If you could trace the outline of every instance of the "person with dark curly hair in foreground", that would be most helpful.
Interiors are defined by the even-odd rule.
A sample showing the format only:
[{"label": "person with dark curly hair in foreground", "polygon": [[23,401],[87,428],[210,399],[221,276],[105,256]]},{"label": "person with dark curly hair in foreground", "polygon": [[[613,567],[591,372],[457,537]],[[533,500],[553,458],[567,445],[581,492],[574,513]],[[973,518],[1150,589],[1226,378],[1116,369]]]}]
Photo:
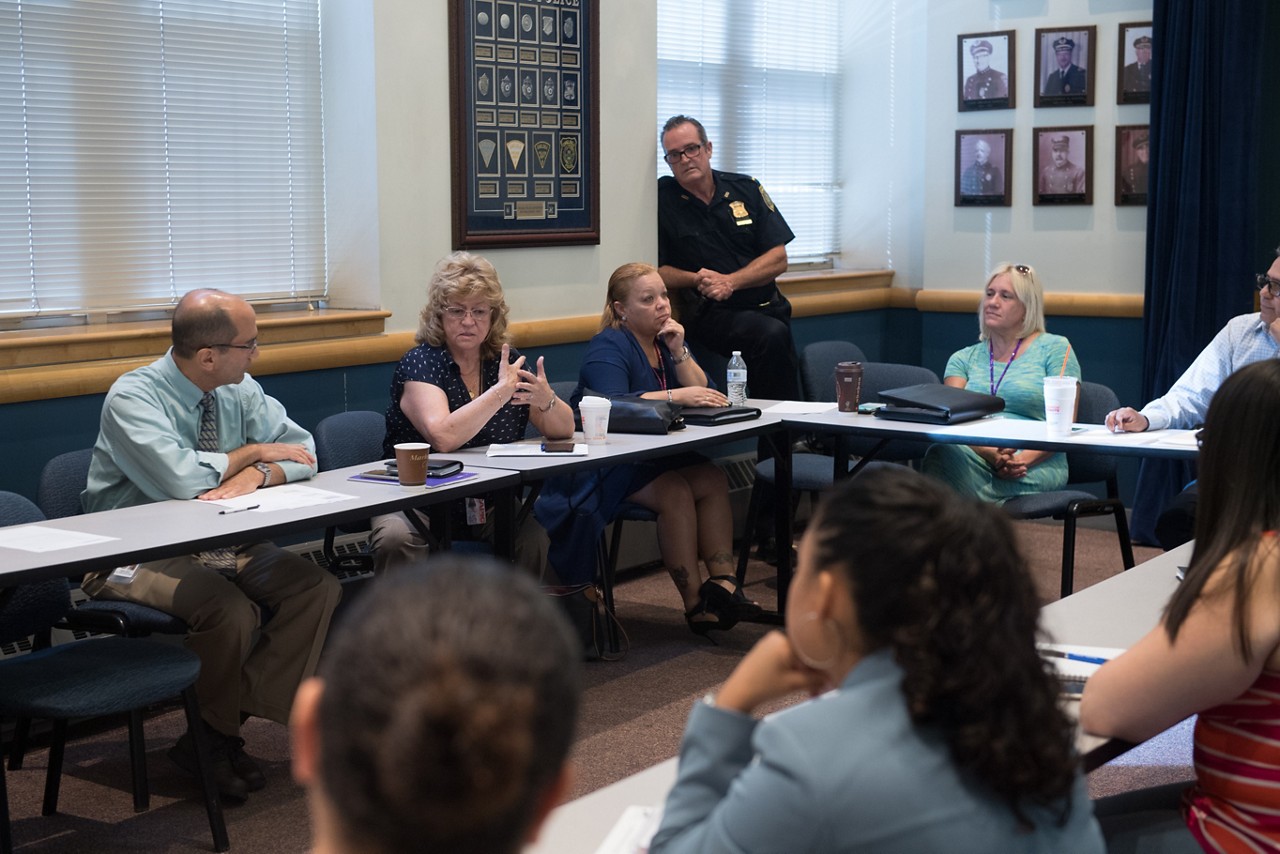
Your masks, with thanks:
[{"label": "person with dark curly hair in foreground", "polygon": [[[957,495],[946,486],[903,467],[883,466],[841,483],[823,502],[803,537],[787,604],[786,633],[771,632],[750,651],[717,694],[694,707],[685,734],[676,781],[650,854],[702,851],[769,852],[974,852],[1060,852],[1100,854],[1104,848],[1073,750],[1074,727],[1057,705],[1058,683],[1035,649],[1039,606],[1035,590],[1014,545],[1014,532],[998,509]],[[792,692],[834,691],[759,722],[752,712]]]},{"label": "person with dark curly hair in foreground", "polygon": [[493,561],[445,554],[432,559],[430,566],[382,577],[359,599],[333,634],[318,675],[300,686],[291,723],[294,778],[309,790],[314,852],[328,854],[398,854],[447,851],[453,854],[516,854],[531,840],[568,787],[567,754],[572,741],[580,695],[580,646],[556,605],[531,578]]}]

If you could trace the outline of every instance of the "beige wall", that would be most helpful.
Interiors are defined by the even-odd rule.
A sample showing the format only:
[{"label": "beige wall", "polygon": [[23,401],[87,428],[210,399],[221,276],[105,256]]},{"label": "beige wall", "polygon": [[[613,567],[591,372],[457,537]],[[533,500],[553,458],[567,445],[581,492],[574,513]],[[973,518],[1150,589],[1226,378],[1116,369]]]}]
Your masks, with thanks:
[{"label": "beige wall", "polygon": [[[387,329],[397,331],[413,329],[428,274],[438,259],[452,250],[448,70],[448,18],[445,0],[324,0],[329,175],[330,265],[334,303],[362,308],[379,303],[394,314]],[[604,2],[600,24],[600,148],[601,242],[598,246],[491,250],[484,253],[497,266],[515,319],[526,320],[595,313],[603,303],[604,282],[615,267],[632,260],[656,261],[654,149],[656,142],[656,5],[651,2]]]}]

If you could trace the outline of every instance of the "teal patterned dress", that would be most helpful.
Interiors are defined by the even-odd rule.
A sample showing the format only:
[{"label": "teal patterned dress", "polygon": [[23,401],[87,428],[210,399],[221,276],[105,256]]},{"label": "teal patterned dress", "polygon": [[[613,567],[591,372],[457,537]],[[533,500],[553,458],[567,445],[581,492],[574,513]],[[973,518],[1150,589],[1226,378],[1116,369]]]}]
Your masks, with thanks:
[{"label": "teal patterned dress", "polygon": [[[998,362],[990,365],[988,342],[980,342],[954,353],[946,366],[944,377],[962,377],[970,390],[996,394],[1005,400],[1004,418],[1044,421],[1043,377],[1060,374],[1066,354],[1066,375],[1081,378],[1081,371],[1073,349],[1068,355],[1069,343],[1065,337],[1042,333],[1022,348],[1012,363]],[[1067,478],[1067,461],[1062,453],[1055,454],[1030,468],[1025,478],[1007,479],[997,477],[991,467],[973,449],[963,445],[933,445],[923,460],[923,471],[948,483],[960,493],[998,504],[1021,495],[1064,488]],[[991,374],[993,368],[997,389],[992,389]]]}]

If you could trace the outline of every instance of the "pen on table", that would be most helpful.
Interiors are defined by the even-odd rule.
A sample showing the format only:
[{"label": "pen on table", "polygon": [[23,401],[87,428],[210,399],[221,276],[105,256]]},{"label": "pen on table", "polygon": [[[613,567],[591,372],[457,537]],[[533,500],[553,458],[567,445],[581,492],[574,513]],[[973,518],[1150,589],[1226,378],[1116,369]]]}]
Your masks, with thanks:
[{"label": "pen on table", "polygon": [[1072,653],[1054,649],[1047,649],[1041,648],[1040,653],[1045,656],[1093,664],[1101,665],[1107,663],[1109,659]]},{"label": "pen on table", "polygon": [[227,515],[252,510],[259,509],[260,505],[253,505],[234,509],[224,509],[219,511],[219,515]]}]

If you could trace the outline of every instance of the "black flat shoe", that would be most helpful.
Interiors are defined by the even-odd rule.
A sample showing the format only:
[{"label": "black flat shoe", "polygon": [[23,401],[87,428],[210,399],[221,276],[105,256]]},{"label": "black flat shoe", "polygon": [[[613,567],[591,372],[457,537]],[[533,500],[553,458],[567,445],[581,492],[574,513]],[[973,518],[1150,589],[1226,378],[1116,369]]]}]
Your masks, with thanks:
[{"label": "black flat shoe", "polygon": [[[763,610],[759,603],[749,599],[737,581],[736,577],[731,575],[717,575],[709,578],[707,584],[713,584],[728,595],[728,604],[722,607],[730,612],[735,622],[756,619],[760,616]],[[722,585],[716,582],[724,581],[732,584],[732,593]]]}]

